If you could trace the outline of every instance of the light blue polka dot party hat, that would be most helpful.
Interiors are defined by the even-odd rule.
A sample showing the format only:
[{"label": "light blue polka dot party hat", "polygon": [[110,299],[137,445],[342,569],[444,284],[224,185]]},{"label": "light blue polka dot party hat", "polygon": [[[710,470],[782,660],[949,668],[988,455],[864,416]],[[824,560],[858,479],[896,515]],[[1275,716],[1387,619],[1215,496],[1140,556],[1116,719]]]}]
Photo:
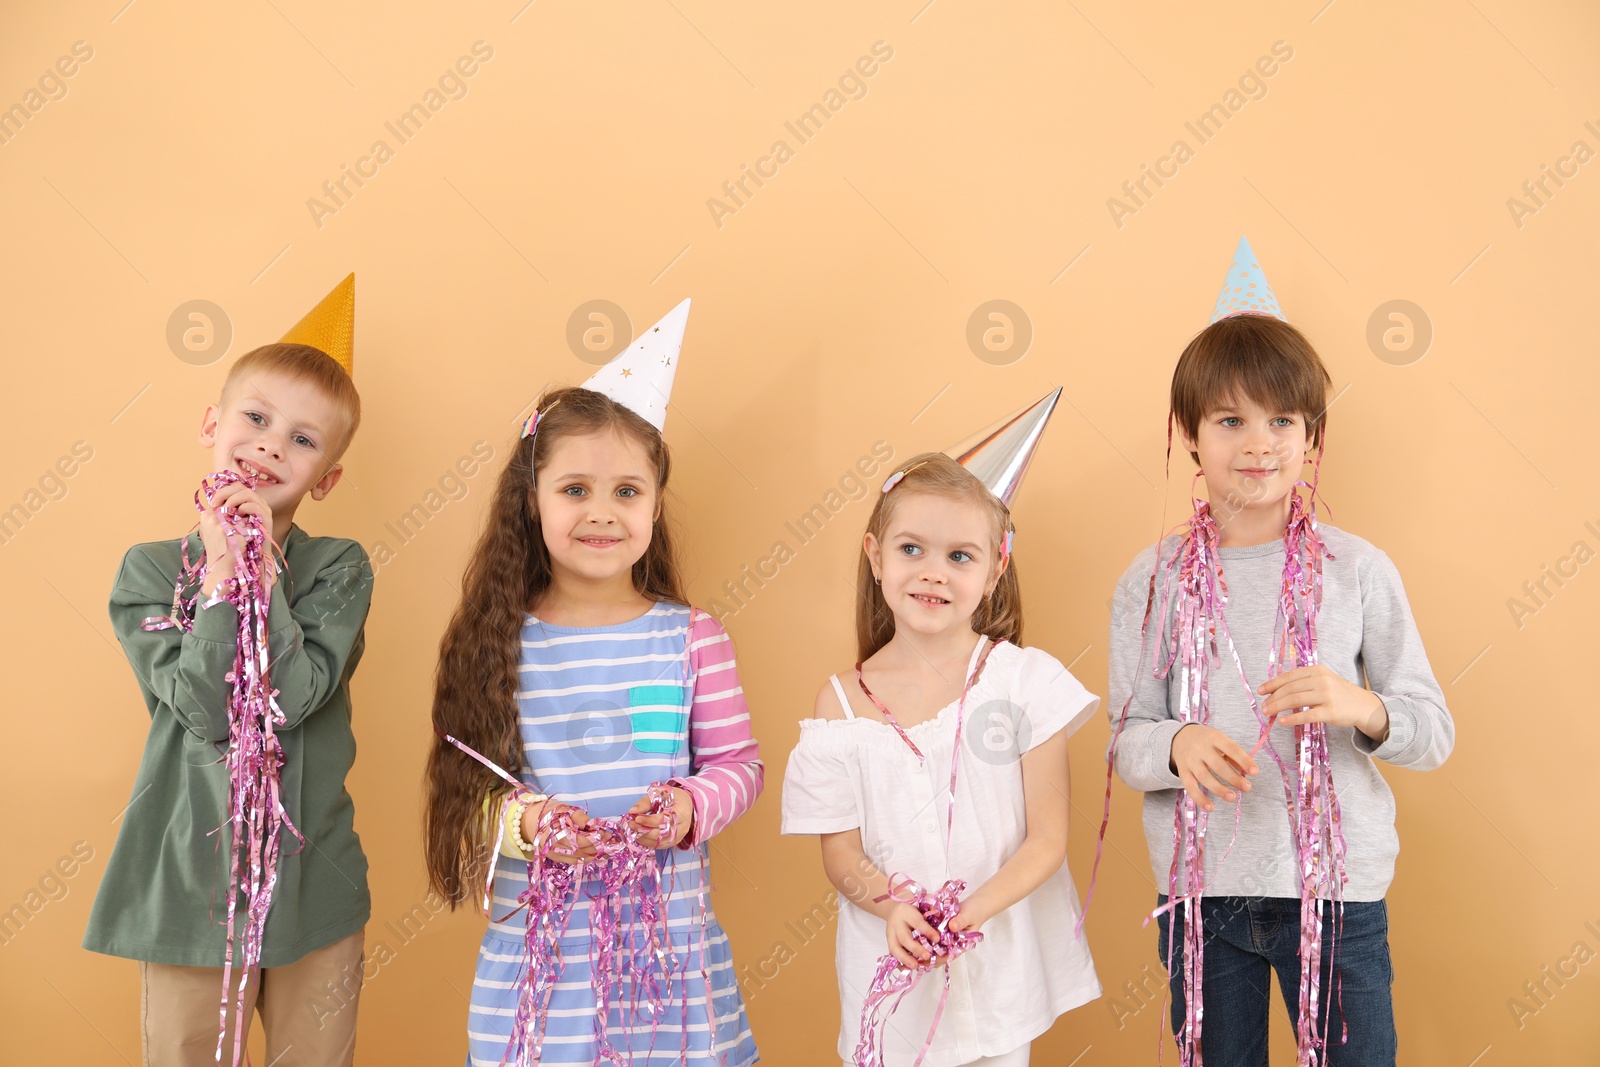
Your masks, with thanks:
[{"label": "light blue polka dot party hat", "polygon": [[1267,315],[1287,321],[1277,299],[1266,279],[1248,239],[1241,236],[1210,321],[1214,323],[1224,318],[1244,314]]}]

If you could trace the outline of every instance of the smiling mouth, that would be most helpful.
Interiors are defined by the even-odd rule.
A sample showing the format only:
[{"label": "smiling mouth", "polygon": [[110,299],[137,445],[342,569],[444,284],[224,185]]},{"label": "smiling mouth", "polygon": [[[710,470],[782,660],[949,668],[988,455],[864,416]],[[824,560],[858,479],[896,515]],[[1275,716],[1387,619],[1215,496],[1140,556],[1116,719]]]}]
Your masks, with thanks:
[{"label": "smiling mouth", "polygon": [[912,598],[918,600],[931,606],[942,606],[948,604],[948,600],[926,594],[911,594]]},{"label": "smiling mouth", "polygon": [[620,538],[590,537],[579,538],[580,543],[596,548],[606,548],[620,543]]},{"label": "smiling mouth", "polygon": [[243,458],[234,460],[241,472],[256,479],[258,485],[279,485],[279,480],[269,473],[255,466]]}]

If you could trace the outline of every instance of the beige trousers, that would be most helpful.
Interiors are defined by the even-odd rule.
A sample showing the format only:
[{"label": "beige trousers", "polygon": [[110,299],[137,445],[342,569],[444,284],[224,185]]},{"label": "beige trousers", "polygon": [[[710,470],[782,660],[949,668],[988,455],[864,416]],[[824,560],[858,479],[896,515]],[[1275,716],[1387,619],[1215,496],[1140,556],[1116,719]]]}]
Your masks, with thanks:
[{"label": "beige trousers", "polygon": [[[291,964],[251,973],[245,1000],[245,1035],[247,1039],[252,1012],[259,1012],[266,1035],[265,1063],[274,1067],[350,1067],[353,1061],[357,1008],[362,981],[364,931],[359,931],[333,944],[314,951]],[[222,969],[140,962],[144,1067],[216,1067],[215,1055],[221,1021]],[[221,1063],[232,1063],[239,972],[235,969],[227,1017],[228,1032]]]}]

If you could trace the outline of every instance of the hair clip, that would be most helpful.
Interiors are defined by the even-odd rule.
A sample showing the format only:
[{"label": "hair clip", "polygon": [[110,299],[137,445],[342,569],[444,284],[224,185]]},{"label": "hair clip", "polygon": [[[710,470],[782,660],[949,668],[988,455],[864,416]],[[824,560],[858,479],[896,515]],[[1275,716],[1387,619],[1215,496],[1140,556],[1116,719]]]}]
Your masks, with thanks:
[{"label": "hair clip", "polygon": [[925,460],[902,469],[893,474],[884,484],[880,492],[886,494],[891,490],[909,473],[926,462]]},{"label": "hair clip", "polygon": [[1006,532],[1001,550],[1001,560],[1003,561],[1009,558],[1012,552],[1013,541],[1015,532],[1014,528],[1010,528]]},{"label": "hair clip", "polygon": [[538,425],[541,419],[561,403],[559,397],[549,403],[541,413],[538,405],[543,399],[543,393],[540,398],[535,401],[535,406],[533,411],[525,422],[520,438],[525,439],[536,434]]}]

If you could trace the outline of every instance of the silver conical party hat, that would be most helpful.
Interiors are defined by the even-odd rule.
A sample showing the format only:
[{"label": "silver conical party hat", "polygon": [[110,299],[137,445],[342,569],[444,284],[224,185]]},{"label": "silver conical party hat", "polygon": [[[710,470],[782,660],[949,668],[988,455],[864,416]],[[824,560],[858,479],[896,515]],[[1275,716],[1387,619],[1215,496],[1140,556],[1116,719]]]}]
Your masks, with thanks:
[{"label": "silver conical party hat", "polygon": [[1028,469],[1040,439],[1062,392],[1059,387],[1038,401],[945,451],[975,476],[997,497],[1009,507]]}]

